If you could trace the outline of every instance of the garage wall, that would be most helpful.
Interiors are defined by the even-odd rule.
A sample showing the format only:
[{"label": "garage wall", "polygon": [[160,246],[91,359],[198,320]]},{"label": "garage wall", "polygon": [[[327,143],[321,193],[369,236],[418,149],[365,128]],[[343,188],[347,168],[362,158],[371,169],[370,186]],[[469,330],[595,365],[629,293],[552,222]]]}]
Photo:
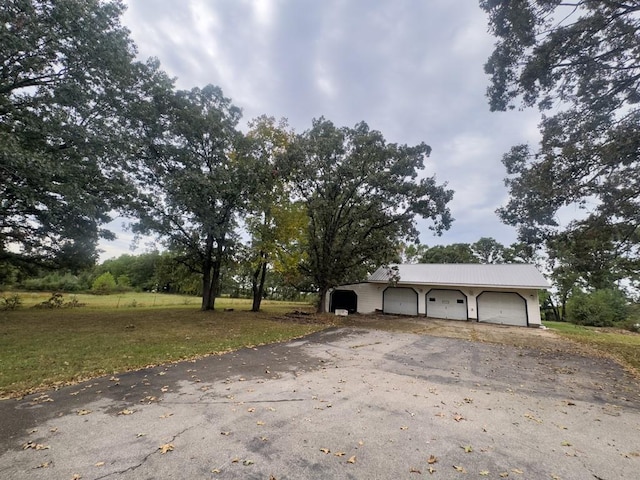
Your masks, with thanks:
[{"label": "garage wall", "polygon": [[[356,284],[345,285],[337,287],[332,290],[354,290],[358,297],[358,313],[373,313],[376,309],[381,310],[382,308],[382,293],[386,285],[381,285],[369,283],[360,283]],[[326,297],[325,307],[326,311],[329,311],[330,305],[330,293]]]},{"label": "garage wall", "polygon": [[[477,296],[484,291],[510,292],[519,293],[526,301],[529,326],[539,326],[541,322],[538,294],[536,289],[508,289],[450,286],[446,285],[425,285],[403,284],[401,286],[412,287],[418,294],[418,315],[425,315],[426,311],[425,304],[426,294],[431,288],[460,290],[467,297],[468,319],[473,320],[478,320],[477,307]],[[359,313],[371,313],[382,309],[383,290],[389,286],[385,283],[360,283],[335,287],[340,289],[354,290],[358,296],[358,307]],[[330,305],[330,295],[327,295],[325,307],[328,312]]]}]

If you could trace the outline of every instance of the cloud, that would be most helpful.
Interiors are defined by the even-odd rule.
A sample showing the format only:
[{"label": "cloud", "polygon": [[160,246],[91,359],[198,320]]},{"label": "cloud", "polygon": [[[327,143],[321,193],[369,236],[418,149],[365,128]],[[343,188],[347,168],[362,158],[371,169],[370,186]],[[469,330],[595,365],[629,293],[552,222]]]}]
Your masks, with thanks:
[{"label": "cloud", "polygon": [[[501,224],[494,211],[506,201],[507,191],[502,182],[505,172],[500,158],[513,144],[537,142],[537,112],[490,113],[485,93],[489,81],[482,68],[493,47],[494,40],[487,31],[486,17],[475,2],[452,2],[448,0],[325,0],[321,2],[313,0],[188,0],[178,3],[168,0],[149,2],[130,1],[124,20],[139,47],[140,57],[157,56],[170,75],[177,76],[180,89],[215,83],[244,111],[245,121],[262,114],[288,118],[291,126],[300,132],[310,128],[312,119],[323,115],[338,125],[352,126],[364,119],[372,129],[380,130],[390,142],[414,144],[424,141],[434,148],[423,175],[435,174],[440,182],[447,181],[456,192],[451,208],[457,221],[437,242],[475,241],[482,236],[493,236],[506,243],[515,240],[515,230]],[[424,238],[429,238],[428,222],[418,222]]]}]

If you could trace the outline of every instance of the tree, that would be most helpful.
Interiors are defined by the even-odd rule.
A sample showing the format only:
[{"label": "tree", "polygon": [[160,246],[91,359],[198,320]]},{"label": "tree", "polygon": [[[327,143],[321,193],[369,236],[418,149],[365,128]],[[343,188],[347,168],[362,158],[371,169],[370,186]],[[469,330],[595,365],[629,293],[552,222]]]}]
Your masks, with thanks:
[{"label": "tree", "polygon": [[123,207],[128,201],[128,183],[118,164],[127,145],[122,139],[129,100],[136,95],[138,83],[144,76],[145,69],[134,61],[135,47],[126,28],[121,25],[120,17],[125,7],[120,0],[39,0],[35,1],[5,0],[0,12],[0,171],[0,263],[64,266],[77,271],[95,263],[96,245],[100,237],[112,237],[100,226],[110,220],[109,211]]},{"label": "tree", "polygon": [[450,227],[451,217],[447,205],[454,193],[443,185],[437,185],[434,177],[418,178],[418,172],[424,168],[424,159],[430,152],[430,147],[423,143],[413,146],[387,143],[380,132],[371,129],[363,121],[352,128],[335,126],[329,121],[322,118],[313,121],[312,128],[297,137],[290,150],[290,159],[296,167],[292,175],[295,195],[305,203],[308,219],[308,228],[306,238],[307,257],[300,268],[312,281],[320,293],[319,311],[323,311],[327,289],[339,284],[364,279],[367,273],[396,257],[398,243],[403,240],[416,241],[418,234],[415,225],[416,215],[433,220],[432,229],[438,234]]},{"label": "tree", "polygon": [[505,247],[494,239],[490,237],[481,237],[478,241],[470,245],[470,247],[473,253],[479,261],[479,263],[488,264],[505,263]]},{"label": "tree", "polygon": [[499,40],[484,69],[492,77],[488,93],[491,110],[514,109],[519,99],[523,107],[537,106],[543,113],[541,127],[542,139],[538,150],[526,145],[515,146],[502,158],[508,173],[506,183],[510,192],[510,201],[497,212],[504,222],[518,227],[521,241],[540,244],[558,232],[557,212],[563,206],[576,205],[586,210],[583,226],[588,232],[604,224],[617,247],[609,253],[632,260],[638,256],[640,217],[640,67],[638,52],[638,38],[640,26],[640,4],[636,1],[588,0],[566,3],[556,0],[481,0],[480,5],[488,13],[490,29]]},{"label": "tree", "polygon": [[285,158],[286,151],[293,139],[293,132],[289,131],[286,120],[275,121],[273,117],[262,116],[250,122],[247,137],[252,158],[253,172],[257,176],[256,183],[257,189],[249,200],[248,214],[245,218],[246,227],[251,237],[248,253],[252,272],[251,279],[253,302],[251,311],[258,312],[264,293],[269,267],[283,271],[300,262],[300,242],[303,235],[306,216],[301,203],[291,201],[291,188]]},{"label": "tree", "polygon": [[475,255],[469,244],[465,243],[454,243],[456,244],[444,245],[438,245],[427,249],[422,256],[420,260],[421,263],[479,263],[479,259]]},{"label": "tree", "polygon": [[146,199],[140,210],[140,219],[135,228],[137,232],[154,232],[162,238],[176,259],[192,271],[202,276],[202,310],[214,310],[215,296],[219,293],[221,272],[236,239],[237,215],[244,209],[250,189],[255,189],[256,177],[243,155],[242,136],[236,129],[241,113],[222,92],[219,87],[210,85],[187,91],[169,92],[165,90],[154,91],[147,118],[156,120],[155,125],[142,122],[137,126],[144,148],[136,167],[141,193]]},{"label": "tree", "polygon": [[116,286],[116,281],[113,275],[109,272],[105,272],[99,276],[93,281],[91,289],[93,293],[102,295],[111,293],[115,290]]}]

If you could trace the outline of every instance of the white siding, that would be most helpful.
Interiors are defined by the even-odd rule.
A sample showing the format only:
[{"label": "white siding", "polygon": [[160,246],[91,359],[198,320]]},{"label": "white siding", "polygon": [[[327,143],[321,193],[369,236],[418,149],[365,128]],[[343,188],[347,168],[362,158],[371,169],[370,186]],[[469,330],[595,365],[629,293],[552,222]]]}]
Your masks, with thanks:
[{"label": "white siding", "polygon": [[[474,287],[463,287],[452,285],[435,284],[431,285],[403,284],[401,286],[412,287],[418,294],[418,315],[426,315],[425,301],[426,293],[431,289],[452,289],[459,290],[467,297],[468,319],[477,321],[477,296],[484,291],[510,292],[519,293],[526,301],[529,326],[539,326],[541,321],[537,289],[511,288],[507,289]],[[360,284],[344,285],[335,289],[354,290],[358,296],[358,312],[364,314],[382,310],[383,291],[389,285],[378,283],[358,283]],[[328,312],[330,305],[330,295],[327,295],[325,307]]]},{"label": "white siding", "polygon": [[[335,288],[332,290],[352,290],[357,294],[358,300],[358,313],[372,313],[378,310],[382,310],[382,293],[385,287],[380,285],[369,283],[357,283],[359,284],[343,285]],[[325,306],[326,311],[329,311],[330,305],[330,292],[326,297]]]}]

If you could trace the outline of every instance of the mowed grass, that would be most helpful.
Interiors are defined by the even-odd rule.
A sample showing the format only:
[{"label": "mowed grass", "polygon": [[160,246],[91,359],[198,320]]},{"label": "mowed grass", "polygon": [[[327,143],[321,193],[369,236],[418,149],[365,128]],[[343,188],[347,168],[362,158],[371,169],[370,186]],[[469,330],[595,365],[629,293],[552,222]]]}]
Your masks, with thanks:
[{"label": "mowed grass", "polygon": [[640,372],[640,334],[628,332],[622,330],[607,328],[586,327],[562,322],[550,322],[544,321],[544,325],[550,328],[562,336],[592,347],[606,355],[612,356],[633,369],[636,373]]},{"label": "mowed grass", "polygon": [[[108,308],[88,307],[68,309],[41,309],[23,308],[16,311],[0,312],[0,397],[17,396],[102,375],[238,349],[243,347],[283,341],[327,328],[329,324],[311,317],[310,323],[297,323],[282,314],[294,310],[310,310],[309,304],[266,302],[262,313],[249,312],[250,302],[246,300],[221,299],[215,312],[203,312],[193,305],[182,305],[178,307],[130,307]],[[234,311],[221,311],[232,307]]]}]

